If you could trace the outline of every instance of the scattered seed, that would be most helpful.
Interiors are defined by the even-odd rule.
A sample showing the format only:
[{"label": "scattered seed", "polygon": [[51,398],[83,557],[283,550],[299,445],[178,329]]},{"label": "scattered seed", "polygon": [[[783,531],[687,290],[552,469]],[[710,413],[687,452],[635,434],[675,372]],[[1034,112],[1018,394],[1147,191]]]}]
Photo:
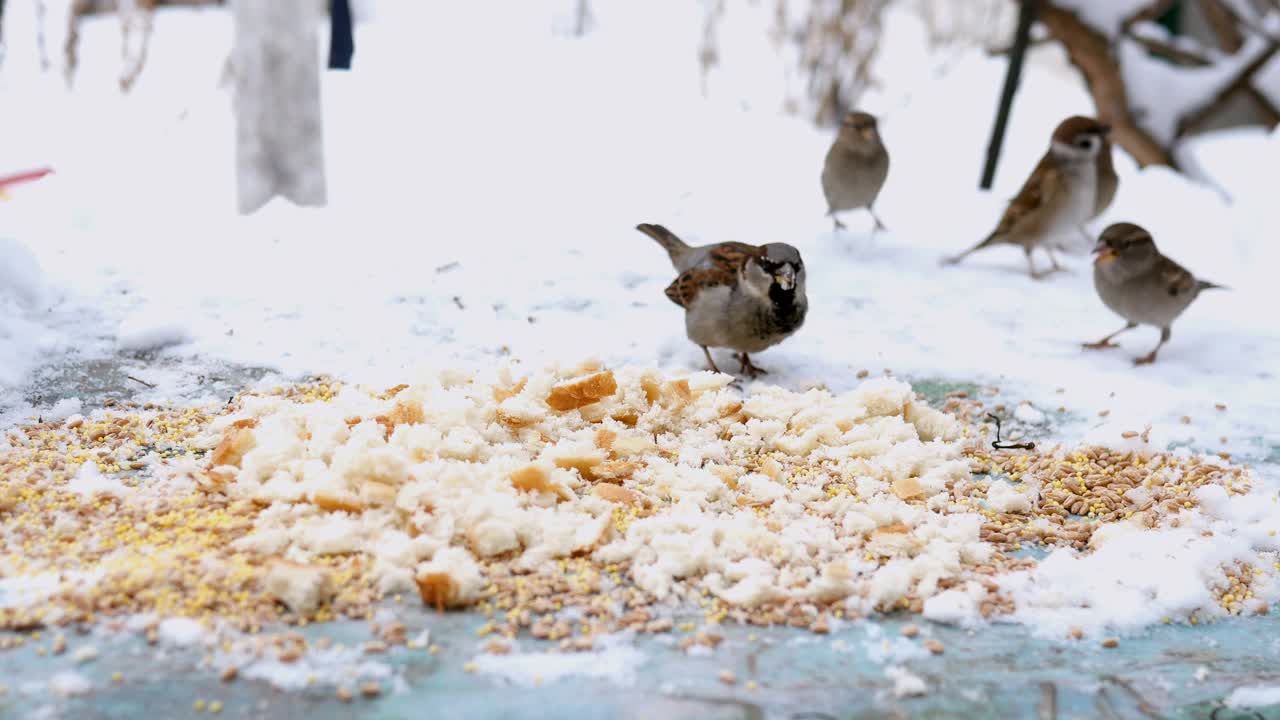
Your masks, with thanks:
[{"label": "scattered seed", "polygon": [[737,676],[731,671],[726,669],[719,671],[718,678],[721,683],[728,685],[735,685],[737,682]]},{"label": "scattered seed", "polygon": [[900,630],[901,635],[907,638],[915,638],[919,633],[919,628],[913,624],[908,624],[903,626]]},{"label": "scattered seed", "polygon": [[1105,638],[1101,643],[1102,647],[1107,648],[1116,648],[1120,644],[1118,639],[1113,637]]},{"label": "scattered seed", "polygon": [[922,644],[924,648],[934,655],[940,655],[944,653],[945,647],[942,643],[934,639],[927,639]]}]

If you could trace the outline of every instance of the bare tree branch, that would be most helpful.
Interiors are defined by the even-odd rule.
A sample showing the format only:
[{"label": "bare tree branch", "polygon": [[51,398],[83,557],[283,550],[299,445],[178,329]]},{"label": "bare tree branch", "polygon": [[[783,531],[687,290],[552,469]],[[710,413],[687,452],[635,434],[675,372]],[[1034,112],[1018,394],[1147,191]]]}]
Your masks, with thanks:
[{"label": "bare tree branch", "polygon": [[1204,17],[1215,37],[1220,48],[1227,54],[1235,54],[1244,46],[1244,37],[1235,14],[1219,0],[1200,0],[1199,4]]},{"label": "bare tree branch", "polygon": [[1254,76],[1259,70],[1267,65],[1280,49],[1280,43],[1272,43],[1256,57],[1238,71],[1230,82],[1226,85],[1208,102],[1197,110],[1186,115],[1179,121],[1177,134],[1180,138],[1195,129],[1217,111],[1237,92],[1252,89],[1251,82]]},{"label": "bare tree branch", "polygon": [[1163,58],[1182,66],[1193,67],[1203,67],[1211,65],[1212,61],[1200,54],[1180,48],[1162,41],[1130,32],[1127,36],[1152,54]]},{"label": "bare tree branch", "polygon": [[1065,47],[1072,63],[1081,71],[1094,101],[1099,120],[1111,126],[1114,141],[1132,155],[1140,166],[1161,165],[1176,167],[1176,163],[1168,151],[1145,130],[1138,126],[1131,112],[1124,82],[1117,62],[1111,53],[1109,39],[1087,25],[1073,13],[1056,6],[1051,2],[1045,2],[1040,13],[1041,22]]},{"label": "bare tree branch", "polygon": [[1267,124],[1272,128],[1280,124],[1280,110],[1267,96],[1252,85],[1248,85],[1244,90],[1246,94],[1254,103],[1267,117]]}]

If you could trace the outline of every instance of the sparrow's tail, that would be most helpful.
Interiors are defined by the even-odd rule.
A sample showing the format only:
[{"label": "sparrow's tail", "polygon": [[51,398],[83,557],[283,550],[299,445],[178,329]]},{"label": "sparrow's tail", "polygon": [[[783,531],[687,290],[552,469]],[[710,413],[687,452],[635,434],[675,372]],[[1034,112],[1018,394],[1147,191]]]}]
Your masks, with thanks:
[{"label": "sparrow's tail", "polygon": [[1228,287],[1210,282],[1209,281],[1199,280],[1197,283],[1197,292],[1210,289],[1216,289],[1231,290]]},{"label": "sparrow's tail", "polygon": [[649,236],[661,245],[668,253],[673,263],[678,263],[679,258],[691,247],[683,241],[665,227],[660,225],[643,223],[636,227],[637,230]]},{"label": "sparrow's tail", "polygon": [[979,243],[965,251],[955,256],[950,256],[943,259],[941,264],[948,265],[952,265],[957,264],[969,255],[976,251],[990,246],[998,242],[998,236],[996,232],[993,232]]}]

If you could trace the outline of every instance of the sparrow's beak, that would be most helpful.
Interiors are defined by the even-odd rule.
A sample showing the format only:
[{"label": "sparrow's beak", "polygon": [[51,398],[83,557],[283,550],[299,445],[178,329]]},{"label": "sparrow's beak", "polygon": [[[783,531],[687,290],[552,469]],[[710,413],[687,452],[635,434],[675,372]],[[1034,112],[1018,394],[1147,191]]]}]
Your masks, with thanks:
[{"label": "sparrow's beak", "polygon": [[860,132],[861,136],[866,140],[870,141],[875,138],[875,129],[872,127],[863,127]]},{"label": "sparrow's beak", "polygon": [[1107,137],[1111,132],[1112,128],[1108,125],[1101,125],[1099,128],[1099,132],[1103,137]]},{"label": "sparrow's beak", "polygon": [[1099,241],[1093,251],[1098,256],[1095,260],[1095,265],[1104,265],[1113,261],[1118,257],[1118,252],[1103,241]]},{"label": "sparrow's beak", "polygon": [[793,267],[789,265],[783,265],[773,276],[774,281],[782,290],[787,291],[795,287],[795,271]]}]

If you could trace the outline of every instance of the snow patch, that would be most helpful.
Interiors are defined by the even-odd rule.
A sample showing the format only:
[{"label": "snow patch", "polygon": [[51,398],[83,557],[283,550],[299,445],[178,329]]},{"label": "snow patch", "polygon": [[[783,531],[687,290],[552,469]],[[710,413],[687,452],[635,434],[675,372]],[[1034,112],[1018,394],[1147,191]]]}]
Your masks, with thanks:
[{"label": "snow patch", "polygon": [[192,335],[188,322],[166,311],[149,309],[131,315],[121,323],[116,333],[117,345],[121,350],[133,352],[144,352],[157,350],[187,342]]},{"label": "snow patch", "polygon": [[483,654],[473,660],[477,671],[499,677],[513,684],[528,687],[573,678],[589,678],[606,680],[619,684],[629,684],[634,682],[637,669],[646,662],[648,656],[634,647],[623,643],[597,651],[578,653],[526,653],[506,655]]},{"label": "snow patch", "polygon": [[1245,686],[1234,689],[1224,700],[1226,706],[1232,708],[1262,708],[1280,705],[1280,686]]},{"label": "snow patch", "polygon": [[888,666],[884,672],[893,682],[893,693],[895,697],[900,698],[922,696],[928,693],[928,687],[923,679],[906,668],[901,666]]},{"label": "snow patch", "polygon": [[93,688],[93,683],[87,676],[75,671],[63,671],[53,674],[48,681],[48,690],[54,694],[63,697],[68,697],[85,695],[91,692]]}]

